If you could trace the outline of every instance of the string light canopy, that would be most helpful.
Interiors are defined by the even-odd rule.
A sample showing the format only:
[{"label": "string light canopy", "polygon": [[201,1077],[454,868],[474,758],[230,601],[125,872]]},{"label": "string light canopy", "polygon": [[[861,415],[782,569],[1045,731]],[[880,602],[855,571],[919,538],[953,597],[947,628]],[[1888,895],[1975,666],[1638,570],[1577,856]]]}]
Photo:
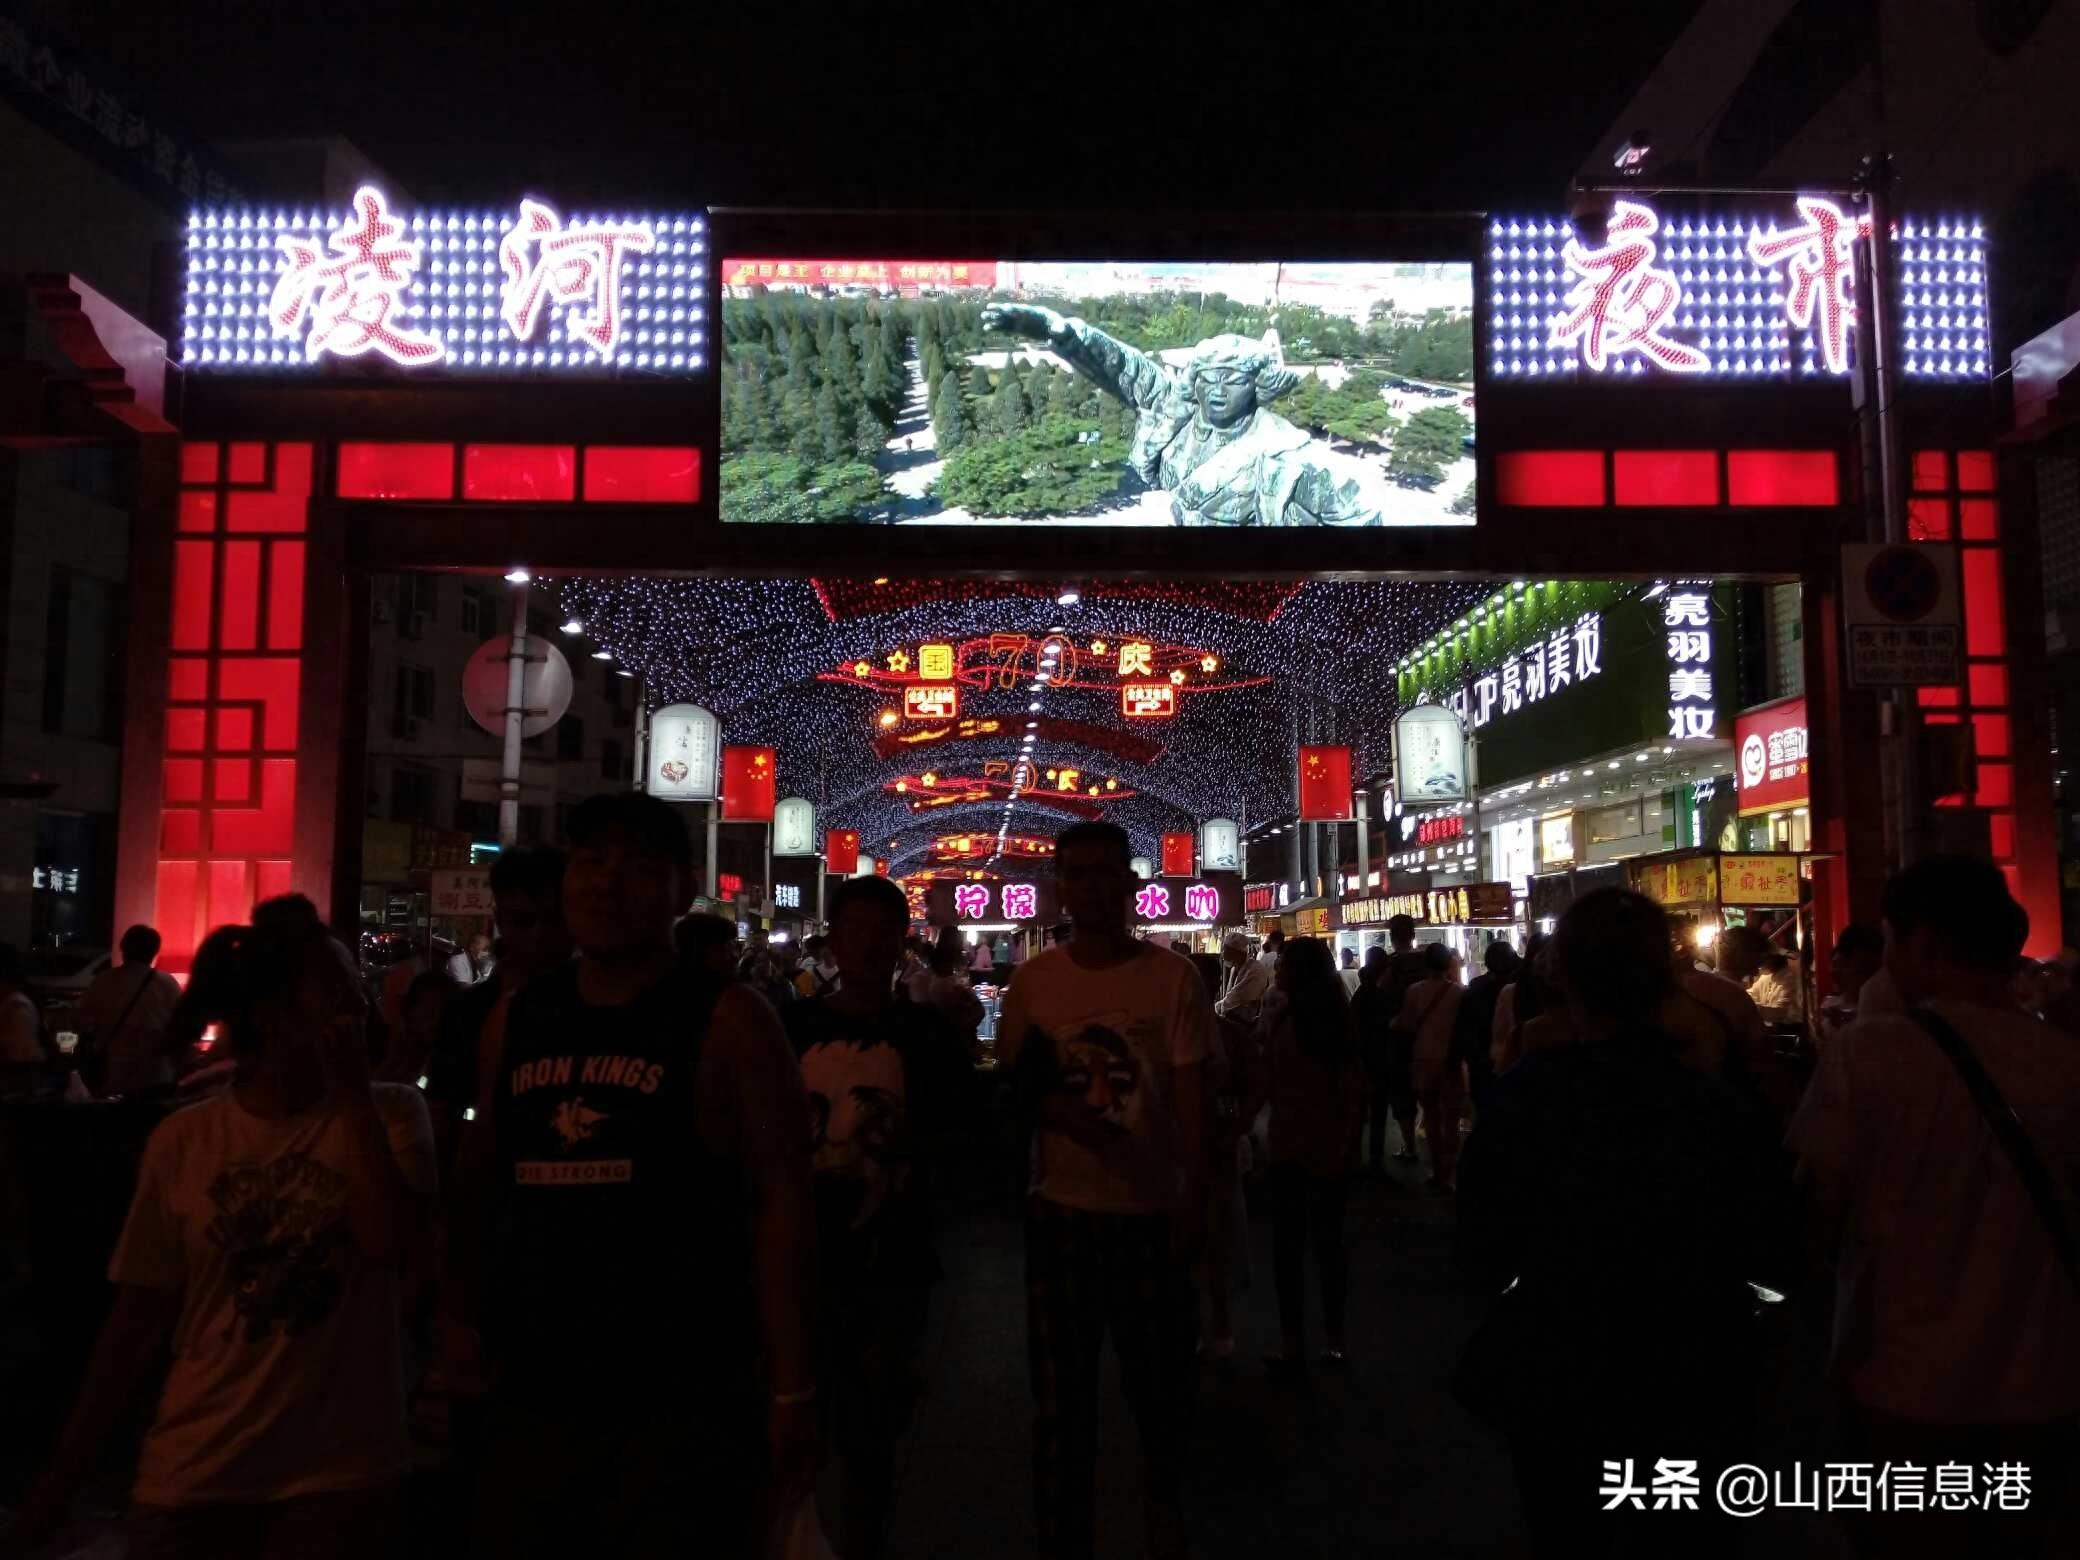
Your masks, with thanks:
[{"label": "string light canopy", "polygon": [[[711,579],[588,576],[547,582],[562,617],[583,623],[585,638],[643,680],[650,707],[693,702],[716,711],[729,742],[774,747],[784,787],[817,802],[821,821],[883,842],[894,875],[924,865],[934,838],[952,832],[986,833],[996,844],[981,865],[1008,866],[1011,836],[1055,834],[1070,818],[1058,805],[1039,805],[1046,770],[1073,769],[1119,785],[1106,799],[1076,798],[1126,828],[1138,854],[1158,855],[1161,835],[1193,829],[1210,816],[1255,822],[1293,812],[1295,730],[1354,747],[1360,773],[1386,767],[1398,699],[1395,666],[1507,582],[1319,581],[1174,586],[1087,581]],[[958,721],[882,723],[889,691],[824,677],[835,667],[1002,632],[1114,644],[1122,624],[1155,643],[1190,647],[1262,682],[1180,702],[1176,718],[1152,723],[1123,717],[1117,692],[1014,679],[1013,687],[964,688]],[[929,809],[894,784],[930,774],[978,782],[937,792]]]}]

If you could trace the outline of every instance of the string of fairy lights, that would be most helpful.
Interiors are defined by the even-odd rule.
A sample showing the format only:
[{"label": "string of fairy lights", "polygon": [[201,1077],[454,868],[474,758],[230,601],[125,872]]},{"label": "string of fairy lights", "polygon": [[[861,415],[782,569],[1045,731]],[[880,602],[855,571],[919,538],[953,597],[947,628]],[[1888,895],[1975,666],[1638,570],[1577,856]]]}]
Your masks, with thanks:
[{"label": "string of fairy lights", "polygon": [[[715,711],[727,742],[774,747],[781,791],[816,803],[820,826],[858,829],[864,851],[888,860],[896,875],[924,865],[932,838],[950,831],[1057,834],[1068,815],[1028,799],[1022,787],[987,799],[916,809],[917,793],[893,790],[896,779],[924,770],[978,776],[986,763],[1031,760],[1036,784],[1047,770],[1070,768],[1134,794],[1104,803],[1104,816],[1126,828],[1139,854],[1157,856],[1160,837],[1223,816],[1246,826],[1293,814],[1295,720],[1311,721],[1312,739],[1351,744],[1359,774],[1385,767],[1397,705],[1396,662],[1478,605],[1495,588],[1491,582],[1309,581],[1288,592],[1259,583],[1120,587],[1081,582],[1043,589],[982,581],[900,580],[826,588],[809,579],[577,577],[545,582],[587,643],[642,679],[649,708],[689,701]],[[840,663],[996,633],[1099,643],[1126,636],[1209,648],[1233,677],[1269,679],[1256,685],[1183,697],[1170,720],[1128,720],[1113,692],[1055,686],[1044,662],[1009,688],[963,689],[962,716],[996,720],[996,733],[883,759],[872,745],[887,694],[818,677]],[[1044,715],[1157,740],[1163,751],[1146,763],[1071,741],[1041,740],[1036,725]]]}]

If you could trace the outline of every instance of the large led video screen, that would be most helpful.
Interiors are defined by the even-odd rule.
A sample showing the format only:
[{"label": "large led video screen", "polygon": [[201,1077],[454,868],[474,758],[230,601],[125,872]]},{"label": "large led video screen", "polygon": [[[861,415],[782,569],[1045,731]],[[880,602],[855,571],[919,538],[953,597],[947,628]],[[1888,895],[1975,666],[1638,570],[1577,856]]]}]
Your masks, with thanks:
[{"label": "large led video screen", "polygon": [[1204,263],[730,258],[722,263],[721,519],[739,523],[1257,527],[1471,525],[1475,519],[1473,271],[1469,263]]}]

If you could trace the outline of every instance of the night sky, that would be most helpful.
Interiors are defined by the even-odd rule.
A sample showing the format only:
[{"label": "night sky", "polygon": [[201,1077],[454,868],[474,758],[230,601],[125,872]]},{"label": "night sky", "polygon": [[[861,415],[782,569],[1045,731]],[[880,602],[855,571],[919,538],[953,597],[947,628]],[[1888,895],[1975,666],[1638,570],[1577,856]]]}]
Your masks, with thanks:
[{"label": "night sky", "polygon": [[1682,0],[1573,6],[1526,0],[1473,4],[1265,5],[1244,25],[1197,19],[1188,5],[820,5],[748,0],[687,4],[312,4],[305,0],[5,0],[32,21],[113,65],[208,137],[344,134],[421,199],[505,198],[520,188],[603,200],[670,199],[757,206],[1175,208],[1468,210],[1518,199],[1557,200],[1573,170],[1696,9]]}]

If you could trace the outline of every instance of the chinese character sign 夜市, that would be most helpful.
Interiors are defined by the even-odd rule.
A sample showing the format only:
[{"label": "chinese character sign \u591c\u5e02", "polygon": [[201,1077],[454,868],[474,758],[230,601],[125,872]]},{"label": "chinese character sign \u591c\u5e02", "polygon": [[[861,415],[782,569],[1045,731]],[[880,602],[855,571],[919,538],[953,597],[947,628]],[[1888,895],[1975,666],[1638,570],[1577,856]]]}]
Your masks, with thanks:
[{"label": "chinese character sign \u591c\u5e02", "polygon": [[1570,237],[1562,252],[1569,273],[1578,279],[1567,301],[1573,307],[1552,327],[1551,344],[1562,347],[1580,341],[1584,362],[1593,370],[1602,371],[1611,359],[1635,351],[1665,370],[1694,374],[1710,367],[1706,354],[1663,333],[1682,296],[1682,286],[1671,272],[1656,265],[1656,241],[1659,219],[1650,207],[1622,199],[1615,204],[1607,229],[1607,244],[1595,250]]},{"label": "chinese character sign \u591c\u5e02", "polygon": [[1869,235],[1869,216],[1852,219],[1833,202],[1822,198],[1801,196],[1795,204],[1804,222],[1786,231],[1751,235],[1748,244],[1749,253],[1761,268],[1783,265],[1791,283],[1785,309],[1790,322],[1817,335],[1828,372],[1841,373],[1847,367],[1849,335],[1855,324],[1855,308],[1849,292],[1853,270],[1852,247],[1855,239]]}]

